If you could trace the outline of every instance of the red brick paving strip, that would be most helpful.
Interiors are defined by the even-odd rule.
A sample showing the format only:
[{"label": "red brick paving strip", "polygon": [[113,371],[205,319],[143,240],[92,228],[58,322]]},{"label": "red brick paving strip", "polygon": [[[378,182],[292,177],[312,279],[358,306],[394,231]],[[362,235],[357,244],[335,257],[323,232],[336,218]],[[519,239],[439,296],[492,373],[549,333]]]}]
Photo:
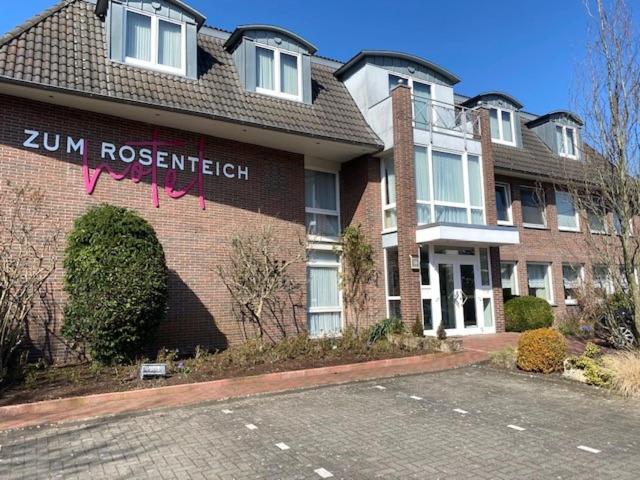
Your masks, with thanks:
[{"label": "red brick paving strip", "polygon": [[518,338],[517,334],[499,334],[480,337],[469,337],[464,340],[466,351],[449,354],[433,354],[303,370],[284,372],[190,384],[118,392],[0,407],[0,430],[77,420],[164,407],[174,407],[197,403],[265,393],[273,393],[297,389],[403,375],[438,371],[470,365],[487,359],[489,351],[496,350],[515,344]]}]

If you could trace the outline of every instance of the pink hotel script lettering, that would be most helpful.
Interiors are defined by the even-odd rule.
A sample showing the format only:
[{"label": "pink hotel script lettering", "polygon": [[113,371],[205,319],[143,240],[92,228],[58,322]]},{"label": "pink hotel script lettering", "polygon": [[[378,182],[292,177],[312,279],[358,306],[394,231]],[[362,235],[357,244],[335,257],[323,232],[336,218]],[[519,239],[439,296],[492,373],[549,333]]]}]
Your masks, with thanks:
[{"label": "pink hotel script lettering", "polygon": [[[194,189],[197,189],[200,208],[205,209],[204,184],[204,175],[221,176],[229,179],[248,180],[248,167],[227,163],[222,164],[205,158],[205,139],[201,136],[198,143],[198,157],[171,154],[171,165],[169,165],[169,152],[160,149],[160,147],[176,147],[183,148],[187,143],[183,141],[161,141],[158,129],[154,129],[151,141],[135,141],[127,142],[119,148],[114,144],[102,141],[99,155],[103,161],[91,172],[89,164],[89,142],[84,139],[76,140],[70,136],[66,136],[66,145],[62,145],[63,139],[60,134],[54,134],[35,130],[25,129],[25,140],[22,146],[32,149],[43,149],[49,152],[64,151],[68,154],[77,153],[82,155],[82,170],[85,191],[90,195],[94,192],[99,179],[104,171],[114,180],[119,181],[128,178],[135,183],[139,183],[144,177],[150,176],[152,201],[155,208],[159,207],[158,178],[158,168],[166,169],[163,179],[164,193],[172,199],[179,199]],[[177,188],[177,170],[185,171],[185,158],[191,166],[191,171],[196,177],[183,188]],[[115,162],[117,158],[128,165],[122,170],[117,170],[108,161]]]}]

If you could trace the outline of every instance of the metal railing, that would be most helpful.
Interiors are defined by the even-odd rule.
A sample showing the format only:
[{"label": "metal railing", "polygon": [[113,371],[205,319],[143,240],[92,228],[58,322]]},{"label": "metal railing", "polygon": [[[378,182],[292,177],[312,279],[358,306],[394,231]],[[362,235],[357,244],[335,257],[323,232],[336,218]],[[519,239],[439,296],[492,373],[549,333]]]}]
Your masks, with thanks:
[{"label": "metal railing", "polygon": [[476,138],[480,136],[480,120],[479,111],[474,109],[470,109],[419,96],[412,95],[414,127],[417,129],[431,131],[438,130],[455,132],[466,137],[472,137]]}]

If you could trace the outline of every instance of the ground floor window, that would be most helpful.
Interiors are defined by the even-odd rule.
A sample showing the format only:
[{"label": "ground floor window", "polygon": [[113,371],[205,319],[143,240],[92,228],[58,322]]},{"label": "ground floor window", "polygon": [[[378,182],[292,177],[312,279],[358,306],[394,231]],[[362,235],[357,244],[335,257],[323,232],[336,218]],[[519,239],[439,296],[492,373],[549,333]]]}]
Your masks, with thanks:
[{"label": "ground floor window", "polygon": [[570,305],[577,305],[577,296],[579,288],[582,286],[583,276],[583,269],[582,265],[576,264],[563,264],[562,268],[563,274],[563,284],[565,304]]},{"label": "ground floor window", "polygon": [[594,265],[592,274],[593,276],[593,286],[595,290],[603,294],[612,294],[614,291],[614,286],[612,277],[609,268],[605,265]]},{"label": "ground floor window", "polygon": [[550,303],[553,303],[553,298],[551,284],[550,264],[538,263],[527,263],[528,285],[528,292],[530,296],[534,296],[545,299]]},{"label": "ground floor window", "polygon": [[503,297],[505,301],[517,295],[518,293],[517,285],[516,266],[515,262],[502,262],[501,265],[501,281],[502,285]]},{"label": "ground floor window", "polygon": [[400,306],[401,302],[400,291],[400,277],[399,272],[398,247],[391,247],[386,249],[385,250],[385,261],[386,283],[387,304],[388,316],[390,318],[401,318],[401,311]]},{"label": "ground floor window", "polygon": [[311,251],[307,267],[308,303],[308,321],[309,333],[312,337],[337,335],[342,329],[342,306],[339,285],[339,257],[331,251]]}]

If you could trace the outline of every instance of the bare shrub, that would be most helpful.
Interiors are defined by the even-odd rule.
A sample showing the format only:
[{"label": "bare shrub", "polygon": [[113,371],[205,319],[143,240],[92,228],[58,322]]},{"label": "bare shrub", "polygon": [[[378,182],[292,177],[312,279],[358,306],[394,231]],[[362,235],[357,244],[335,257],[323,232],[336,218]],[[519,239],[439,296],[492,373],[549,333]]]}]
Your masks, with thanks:
[{"label": "bare shrub", "polygon": [[604,356],[603,361],[604,365],[611,371],[613,377],[612,382],[613,389],[626,396],[640,398],[640,353],[636,352],[623,352]]}]

